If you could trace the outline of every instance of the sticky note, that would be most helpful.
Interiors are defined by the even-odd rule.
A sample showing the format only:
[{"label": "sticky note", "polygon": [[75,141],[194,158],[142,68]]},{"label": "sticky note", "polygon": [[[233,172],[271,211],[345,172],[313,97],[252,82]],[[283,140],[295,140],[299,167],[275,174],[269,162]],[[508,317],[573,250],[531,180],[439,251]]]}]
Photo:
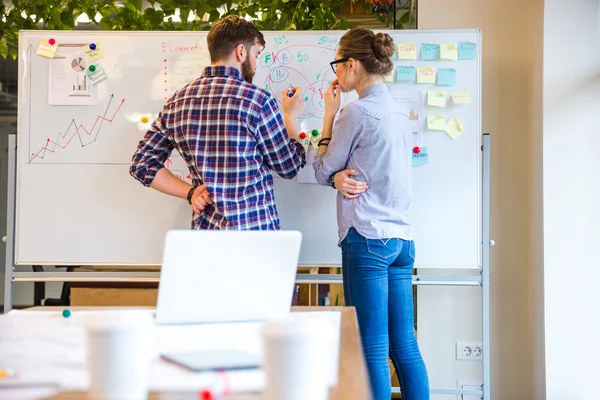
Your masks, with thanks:
[{"label": "sticky note", "polygon": [[[44,57],[50,58],[54,58],[56,52],[58,48],[58,43],[53,39],[41,39],[38,47],[36,51],[36,54]],[[54,44],[50,44],[50,40],[52,43]]]},{"label": "sticky note", "polygon": [[86,74],[92,85],[95,85],[100,82],[107,79],[107,75],[106,75],[105,71],[101,65],[97,64],[98,65],[92,65],[89,67],[95,67],[93,70],[88,67],[86,70]]},{"label": "sticky note", "polygon": [[439,130],[444,131],[446,130],[446,126],[445,119],[444,115],[438,114],[428,114],[427,117],[427,129],[432,130]]},{"label": "sticky note", "polygon": [[311,132],[310,139],[310,141],[314,149],[317,150],[319,146],[318,143],[322,137],[322,133],[315,129]]},{"label": "sticky note", "polygon": [[464,131],[463,127],[458,118],[458,117],[455,116],[446,122],[445,126],[445,130],[448,135],[454,140],[460,136]]},{"label": "sticky note", "polygon": [[428,91],[427,102],[428,105],[432,106],[441,107],[445,107],[446,105],[446,101],[445,92],[439,91]]},{"label": "sticky note", "polygon": [[105,57],[104,56],[99,42],[95,42],[92,47],[95,47],[95,49],[91,49],[90,46],[93,44],[88,44],[84,46],[84,51],[86,56],[86,60],[89,62],[93,62],[101,59]]},{"label": "sticky note", "polygon": [[476,44],[471,42],[459,42],[458,45],[458,56],[459,60],[471,60],[475,59],[477,55],[477,51]]},{"label": "sticky note", "polygon": [[426,147],[420,147],[420,151],[419,154],[412,154],[412,166],[415,167],[423,166],[428,164],[428,152]]},{"label": "sticky note", "polygon": [[452,86],[456,84],[456,70],[453,68],[440,68],[438,71],[437,80],[437,84],[441,86]]},{"label": "sticky note", "polygon": [[389,74],[384,76],[384,82],[389,83],[393,83],[395,80],[394,71],[392,68],[392,70]]},{"label": "sticky note", "polygon": [[397,47],[398,59],[407,60],[417,60],[416,47],[414,44],[404,43],[399,43]]},{"label": "sticky note", "polygon": [[421,46],[421,60],[430,61],[436,61],[440,59],[440,46],[437,44],[431,44],[423,43]]},{"label": "sticky note", "polygon": [[305,139],[300,139],[300,142],[303,147],[304,147],[305,151],[308,151],[308,148],[310,144],[310,139],[307,137],[303,138]]},{"label": "sticky note", "polygon": [[445,60],[458,60],[458,49],[456,45],[454,44],[441,44],[440,47],[440,59]]},{"label": "sticky note", "polygon": [[472,102],[471,96],[469,91],[463,91],[461,92],[454,92],[452,93],[452,97],[454,104],[467,104]]},{"label": "sticky note", "polygon": [[398,66],[396,70],[396,80],[400,82],[415,82],[416,80],[416,68],[413,66]]},{"label": "sticky note", "polygon": [[416,68],[417,78],[417,83],[428,83],[435,84],[435,72],[433,68],[425,66],[420,66]]}]

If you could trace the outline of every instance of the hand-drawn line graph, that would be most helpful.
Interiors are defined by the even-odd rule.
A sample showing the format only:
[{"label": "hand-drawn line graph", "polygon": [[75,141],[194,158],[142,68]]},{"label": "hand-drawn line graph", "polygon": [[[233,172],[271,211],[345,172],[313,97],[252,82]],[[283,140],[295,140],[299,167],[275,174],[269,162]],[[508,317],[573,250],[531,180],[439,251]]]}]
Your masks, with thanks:
[{"label": "hand-drawn line graph", "polygon": [[[122,99],[114,111],[111,117],[106,118],[114,98],[114,94],[110,97],[106,108],[103,115],[97,115],[93,124],[88,131],[83,124],[78,124],[75,118],[72,119],[64,133],[59,132],[54,140],[48,138],[45,145],[41,149],[35,153],[30,153],[28,163],[32,163],[36,159],[44,160],[48,153],[55,153],[58,148],[65,150],[76,136],[81,147],[86,147],[96,142],[99,136],[104,121],[112,123],[123,104],[126,99]],[[29,132],[29,139],[31,142],[31,132]],[[99,127],[96,129],[96,124]]]},{"label": "hand-drawn line graph", "polygon": [[[283,47],[275,51],[261,55],[260,64],[267,75],[264,79],[264,86],[266,90],[271,92],[280,104],[283,91],[291,85],[303,88],[303,95],[306,105],[306,110],[299,118],[323,118],[325,108],[323,98],[331,81],[336,78],[327,60],[333,60],[336,49],[319,45],[297,44]],[[306,70],[306,66],[311,65],[316,59],[324,65],[318,69],[315,77],[306,74],[301,70]],[[343,93],[341,99],[342,107],[347,101],[347,94]]]}]

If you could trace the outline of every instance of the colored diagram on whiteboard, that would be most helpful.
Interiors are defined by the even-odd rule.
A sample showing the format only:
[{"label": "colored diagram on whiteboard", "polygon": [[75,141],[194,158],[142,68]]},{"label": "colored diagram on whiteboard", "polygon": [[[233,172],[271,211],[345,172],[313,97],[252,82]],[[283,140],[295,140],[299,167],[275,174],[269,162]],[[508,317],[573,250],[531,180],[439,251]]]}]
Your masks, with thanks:
[{"label": "colored diagram on whiteboard", "polygon": [[[334,60],[337,42],[326,41],[322,39],[315,44],[287,44],[281,41],[276,42],[276,49],[262,53],[254,82],[257,86],[261,86],[271,93],[281,105],[282,94],[284,90],[293,87],[300,87],[306,106],[305,112],[299,118],[323,118],[325,109],[323,98],[330,83],[336,77],[329,63]],[[348,95],[344,93],[341,99],[342,108],[348,100]]]}]

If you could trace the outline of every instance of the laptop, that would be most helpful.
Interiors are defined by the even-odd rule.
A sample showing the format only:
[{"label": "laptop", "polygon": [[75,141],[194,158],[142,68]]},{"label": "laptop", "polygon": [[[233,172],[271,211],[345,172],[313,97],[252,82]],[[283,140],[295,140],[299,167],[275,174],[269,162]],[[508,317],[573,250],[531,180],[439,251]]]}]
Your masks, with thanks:
[{"label": "laptop", "polygon": [[300,231],[246,231],[218,230],[171,230],[166,235],[160,279],[155,323],[160,324],[183,324],[258,321],[279,318],[289,314],[295,285],[302,235]]}]

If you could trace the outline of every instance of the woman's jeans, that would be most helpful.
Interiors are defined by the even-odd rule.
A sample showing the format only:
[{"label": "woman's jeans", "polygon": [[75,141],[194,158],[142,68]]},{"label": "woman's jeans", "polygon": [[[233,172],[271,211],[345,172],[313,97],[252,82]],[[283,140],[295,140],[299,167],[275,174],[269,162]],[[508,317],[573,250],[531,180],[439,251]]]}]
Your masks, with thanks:
[{"label": "woman's jeans", "polygon": [[370,379],[374,400],[391,400],[391,382],[388,355],[391,359],[398,374],[403,400],[418,400],[429,399],[429,385],[427,371],[418,347],[414,331],[413,297],[412,288],[412,272],[415,256],[414,242],[396,238],[386,239],[366,239],[352,227],[341,244],[345,303],[356,308],[362,344]]}]

